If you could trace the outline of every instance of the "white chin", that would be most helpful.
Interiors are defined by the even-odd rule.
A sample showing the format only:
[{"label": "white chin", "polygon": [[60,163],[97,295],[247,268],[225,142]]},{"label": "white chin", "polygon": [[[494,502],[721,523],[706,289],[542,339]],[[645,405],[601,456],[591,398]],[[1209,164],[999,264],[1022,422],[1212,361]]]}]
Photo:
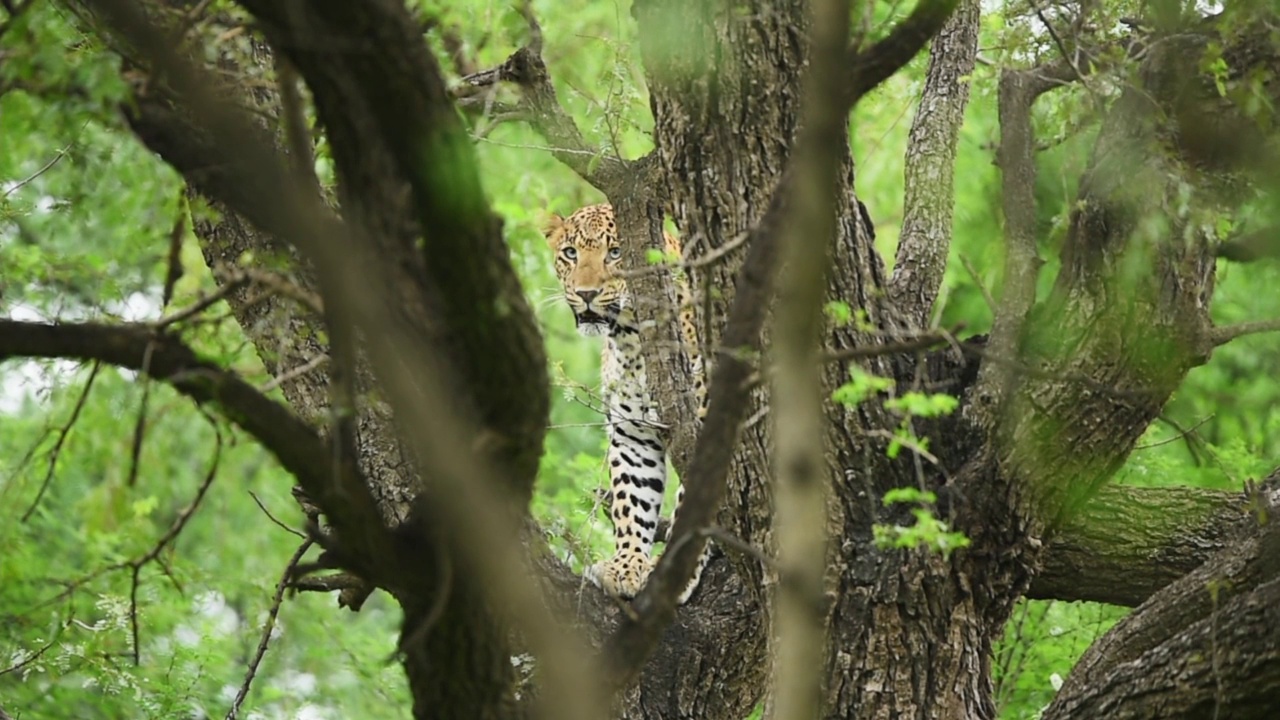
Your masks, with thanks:
[{"label": "white chin", "polygon": [[607,335],[609,329],[607,324],[603,323],[584,323],[577,326],[579,334],[586,336],[600,336]]}]

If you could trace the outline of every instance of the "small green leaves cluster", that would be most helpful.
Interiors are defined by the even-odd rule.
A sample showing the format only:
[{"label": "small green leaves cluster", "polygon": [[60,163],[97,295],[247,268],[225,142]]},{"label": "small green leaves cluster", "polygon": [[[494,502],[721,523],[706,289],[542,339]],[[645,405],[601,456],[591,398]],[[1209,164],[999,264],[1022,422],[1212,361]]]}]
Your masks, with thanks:
[{"label": "small green leaves cluster", "polygon": [[[916,507],[911,512],[917,522],[910,526],[879,524],[873,525],[873,538],[876,546],[884,549],[924,547],[941,553],[947,558],[955,550],[969,546],[970,541],[963,533],[952,531],[946,522],[939,519],[926,507]],[[883,501],[886,506],[898,503],[919,503],[923,505],[931,505],[936,502],[936,495],[931,492],[909,487],[892,489],[884,495]]]},{"label": "small green leaves cluster", "polygon": [[[946,523],[935,516],[930,508],[936,501],[934,493],[914,488],[898,488],[887,492],[883,499],[885,505],[900,503],[917,503],[921,505],[911,511],[916,521],[910,526],[878,524],[873,527],[874,542],[883,549],[924,547],[949,556],[952,551],[967,546],[970,540],[961,533],[952,531]],[[900,415],[902,419],[894,431],[886,451],[887,457],[896,458],[904,446],[927,455],[928,439],[915,434],[912,427],[912,418],[934,418],[949,414],[958,407],[958,400],[954,396],[911,391],[884,400],[884,407]],[[893,380],[872,374],[859,366],[850,368],[850,381],[836,389],[832,397],[835,402],[854,407],[883,392],[891,392],[894,387]]]}]

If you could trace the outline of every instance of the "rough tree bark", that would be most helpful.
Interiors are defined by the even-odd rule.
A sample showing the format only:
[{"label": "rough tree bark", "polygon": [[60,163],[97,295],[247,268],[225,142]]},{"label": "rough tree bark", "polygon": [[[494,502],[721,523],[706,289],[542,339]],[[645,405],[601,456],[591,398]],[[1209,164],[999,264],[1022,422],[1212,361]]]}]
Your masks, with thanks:
[{"label": "rough tree bark", "polygon": [[[826,592],[815,614],[827,631],[820,704],[828,718],[992,718],[990,646],[1022,596],[1104,600],[1143,607],[1092,650],[1049,712],[1052,718],[1193,717],[1215,706],[1226,717],[1262,717],[1279,702],[1274,537],[1246,510],[1275,503],[1269,485],[1252,495],[1104,487],[1188,371],[1228,337],[1207,320],[1216,251],[1176,200],[1189,192],[1221,202],[1242,174],[1261,171],[1245,151],[1266,145],[1195,64],[1207,42],[1220,42],[1231,69],[1277,72],[1280,58],[1261,21],[1220,35],[1212,23],[1153,41],[1129,87],[1112,106],[1081,187],[1053,293],[1033,306],[1036,251],[1025,194],[1032,177],[1029,110],[1035,98],[1080,72],[1070,60],[1035,74],[1010,69],[1000,88],[1009,274],[986,349],[868,353],[825,366],[821,391],[828,397],[855,365],[894,380],[899,391],[939,383],[965,400],[957,416],[916,429],[934,439],[934,461],[886,456],[887,436],[902,421],[878,399],[852,407],[826,402],[822,410],[825,473]],[[71,2],[145,77],[126,113],[134,132],[219,209],[220,218],[196,226],[207,259],[229,263],[246,249],[294,256],[294,282],[323,298],[324,316],[278,301],[252,308],[237,294],[230,303],[274,374],[326,354],[338,367],[282,383],[292,408],[275,427],[261,427],[263,398],[238,396],[239,385],[192,383],[190,371],[204,366],[179,343],[150,365],[151,328],[106,329],[0,322],[0,355],[91,357],[148,372],[200,400],[214,400],[283,459],[334,526],[326,540],[336,561],[397,598],[407,611],[401,647],[418,718],[592,717],[591,688],[604,687],[581,651],[569,657],[531,619],[543,603],[515,565],[494,564],[515,542],[476,549],[464,523],[479,516],[461,481],[468,469],[502,506],[494,522],[514,527],[523,520],[546,422],[547,388],[540,343],[506,256],[499,225],[485,207],[442,75],[401,2],[325,3],[242,1],[265,38],[304,78],[338,163],[340,214],[298,188],[271,132],[213,97],[207,78],[121,1]],[[771,411],[759,356],[761,322],[772,301],[767,280],[788,213],[811,32],[808,2],[639,0],[633,5],[655,121],[655,150],[640,161],[568,162],[614,203],[630,259],[659,238],[663,213],[672,215],[684,236],[713,383],[707,423],[699,430],[670,316],[658,302],[642,305],[654,389],[671,430],[672,461],[691,484],[690,502],[741,542],[775,555],[770,422],[741,423]],[[680,561],[667,561],[636,604],[622,609],[581,584],[526,536],[547,604],[606,654],[617,717],[739,720],[767,693],[776,573],[754,554],[723,543],[694,601],[670,618]],[[912,205],[926,221],[909,234],[890,280],[859,213],[846,138],[824,148],[837,166],[825,296],[863,310],[867,322],[822,329],[829,349],[869,348],[924,331],[950,238],[948,200]],[[925,105],[936,110],[937,171],[948,173],[965,95],[956,85],[973,59],[977,10],[967,2],[931,59]],[[886,490],[909,485],[935,491],[943,513],[973,544],[949,556],[876,547],[871,527],[909,522],[904,510],[879,503]],[[951,14],[955,2],[925,0],[885,40],[848,47],[846,106],[909,59]],[[581,136],[556,105],[535,41],[472,85],[517,82],[536,126],[568,148]],[[427,397],[404,369],[418,367],[405,350],[421,352],[453,389],[435,422],[409,400]],[[529,645],[541,652],[541,693],[521,684],[507,657]],[[151,24],[180,22],[195,3],[145,3]],[[640,297],[670,298],[669,278],[643,272],[634,279]],[[335,267],[345,251],[363,274],[364,289]],[[459,449],[457,462],[428,453],[447,436]],[[1114,522],[1117,509],[1153,522],[1139,530]],[[351,382],[376,398],[347,408]],[[1221,579],[1235,588],[1206,602],[1206,585]],[[215,92],[243,102],[250,90],[231,84]],[[326,458],[347,453],[336,486]],[[368,353],[343,348],[358,328]],[[737,447],[712,447],[707,437],[738,439]],[[696,529],[684,520],[672,548]]]}]

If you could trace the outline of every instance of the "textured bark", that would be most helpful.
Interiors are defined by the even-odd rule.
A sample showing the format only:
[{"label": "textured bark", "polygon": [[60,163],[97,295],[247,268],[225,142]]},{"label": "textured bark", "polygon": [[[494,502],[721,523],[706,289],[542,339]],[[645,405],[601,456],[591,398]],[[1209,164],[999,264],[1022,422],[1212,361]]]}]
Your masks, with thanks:
[{"label": "textured bark", "polygon": [[[1052,532],[1046,544],[1043,566],[1028,591],[1028,598],[1093,601],[1133,607],[1145,602],[1152,594],[1210,560],[1217,553],[1252,536],[1258,529],[1255,496],[1249,493],[1234,493],[1176,487],[1160,488],[1106,487]],[[1265,487],[1274,487],[1278,477],[1272,476]]]},{"label": "textured bark", "polygon": [[1162,590],[1091,647],[1077,664],[1063,689],[1044,714],[1045,719],[1096,717],[1134,718],[1207,717],[1234,718],[1271,718],[1280,700],[1280,568],[1280,534],[1272,523],[1243,545],[1224,551],[1200,568]]},{"label": "textured bark", "polygon": [[932,42],[923,93],[912,122],[905,165],[905,211],[891,280],[888,289],[895,306],[909,323],[921,327],[927,326],[941,285],[950,247],[954,204],[954,169],[957,143],[969,98],[970,75],[976,60],[980,8],[977,0],[964,0],[942,31]]}]

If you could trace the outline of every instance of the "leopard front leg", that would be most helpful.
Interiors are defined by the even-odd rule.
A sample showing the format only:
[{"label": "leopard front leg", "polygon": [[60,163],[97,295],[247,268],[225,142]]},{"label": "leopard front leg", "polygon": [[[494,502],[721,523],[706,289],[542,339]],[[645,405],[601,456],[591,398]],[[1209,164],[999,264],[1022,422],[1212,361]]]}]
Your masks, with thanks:
[{"label": "leopard front leg", "polygon": [[640,407],[626,401],[630,398],[623,396],[611,406],[608,459],[611,484],[610,518],[614,528],[615,553],[610,560],[594,565],[588,572],[588,578],[612,595],[629,598],[634,596],[643,585],[654,563],[651,557],[666,479],[665,451],[654,427],[643,419],[632,417]]}]

